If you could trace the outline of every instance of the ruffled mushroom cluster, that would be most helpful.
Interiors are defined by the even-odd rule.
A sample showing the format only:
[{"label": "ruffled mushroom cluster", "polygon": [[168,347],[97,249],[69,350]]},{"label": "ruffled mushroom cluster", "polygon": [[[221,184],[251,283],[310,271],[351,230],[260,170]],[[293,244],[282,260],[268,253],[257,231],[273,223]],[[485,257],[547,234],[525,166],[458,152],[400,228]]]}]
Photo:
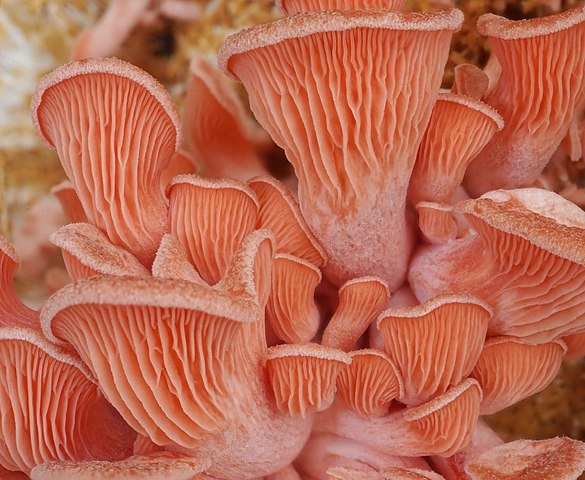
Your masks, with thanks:
[{"label": "ruffled mushroom cluster", "polygon": [[[53,295],[38,313],[22,304],[11,285],[19,265],[15,251],[5,239],[0,240],[0,472],[8,478],[297,480],[401,480],[576,479],[585,468],[585,444],[568,438],[504,443],[481,419],[544,389],[555,377],[564,358],[585,354],[585,212],[553,192],[531,186],[571,130],[585,100],[585,8],[543,19],[515,22],[489,15],[481,18],[478,29],[490,38],[495,56],[488,74],[473,65],[459,65],[451,92],[439,89],[451,38],[463,21],[460,10],[404,14],[404,0],[282,0],[279,4],[288,17],[228,36],[219,53],[219,69],[199,58],[193,59],[185,113],[181,119],[165,88],[140,69],[114,58],[76,61],[55,70],[41,81],[32,102],[32,118],[40,136],[58,155],[69,180],[53,188],[70,222],[52,234],[51,241],[60,248],[71,283]],[[263,157],[270,139],[283,148],[297,179],[274,179]],[[252,120],[222,70],[245,85],[257,124]]]}]

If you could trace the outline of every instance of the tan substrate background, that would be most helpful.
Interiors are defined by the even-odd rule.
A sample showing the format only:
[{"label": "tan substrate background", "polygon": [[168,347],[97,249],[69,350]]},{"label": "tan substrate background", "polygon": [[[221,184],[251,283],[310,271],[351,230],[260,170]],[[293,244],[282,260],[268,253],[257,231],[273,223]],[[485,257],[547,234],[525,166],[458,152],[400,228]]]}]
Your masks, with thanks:
[{"label": "tan substrate background", "polygon": [[[10,235],[11,225],[38,197],[63,178],[62,170],[54,154],[39,144],[30,124],[28,105],[36,83],[42,74],[67,60],[71,44],[79,31],[95,22],[106,4],[104,0],[0,0],[0,118],[0,232]],[[158,32],[136,32],[118,55],[139,65],[163,81],[180,103],[184,90],[188,60],[194,52],[207,52],[212,56],[226,34],[249,25],[266,22],[278,15],[270,1],[216,0],[210,3],[202,2],[204,14],[200,21],[189,25],[167,25]],[[527,438],[545,438],[563,434],[585,440],[585,364],[581,361],[565,364],[556,380],[543,392],[499,414],[486,419],[506,439]],[[475,30],[475,19],[487,12],[499,13],[511,18],[526,18],[545,15],[554,10],[569,8],[583,2],[576,0],[461,0],[454,3],[465,11],[466,21],[463,29],[454,38],[452,51],[445,76],[445,85],[450,85],[453,65],[466,62],[484,66],[490,49],[484,39]],[[428,9],[445,2],[426,0],[411,0],[411,9]],[[24,294],[43,296],[43,286],[29,283],[20,286]]]}]

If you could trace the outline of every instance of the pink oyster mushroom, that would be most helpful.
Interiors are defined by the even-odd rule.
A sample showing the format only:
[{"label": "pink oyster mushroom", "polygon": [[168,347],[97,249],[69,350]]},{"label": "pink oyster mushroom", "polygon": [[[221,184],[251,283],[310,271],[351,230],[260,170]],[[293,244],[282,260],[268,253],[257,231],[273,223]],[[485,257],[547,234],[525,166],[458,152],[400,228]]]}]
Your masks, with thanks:
[{"label": "pink oyster mushroom", "polygon": [[[73,63],[43,79],[33,102],[33,118],[42,137],[58,152],[72,185],[56,189],[73,223],[56,231],[50,238],[61,249],[72,283],[51,296],[39,314],[21,306],[10,284],[18,263],[6,242],[2,267],[5,297],[0,298],[6,341],[0,342],[2,402],[15,418],[35,421],[0,424],[0,434],[8,446],[0,467],[36,478],[192,478],[200,480],[451,479],[577,478],[585,466],[584,444],[567,438],[503,443],[480,419],[544,389],[553,379],[567,350],[577,351],[583,326],[581,249],[585,214],[569,202],[543,189],[498,190],[470,200],[459,186],[467,166],[502,125],[500,115],[481,101],[487,89],[485,75],[469,65],[458,68],[453,92],[439,95],[438,85],[449,38],[461,21],[458,11],[415,15],[357,8],[380,5],[369,2],[330,2],[343,10],[300,14],[231,38],[220,56],[222,66],[243,80],[260,121],[285,149],[299,176],[299,204],[281,182],[241,164],[237,180],[194,176],[188,155],[179,154],[182,123],[202,153],[203,108],[187,122],[180,122],[165,90],[136,68],[111,58]],[[218,125],[234,125],[234,138],[243,139],[245,121],[221,104],[215,71],[197,95]],[[324,273],[341,286],[326,306],[317,292]],[[57,391],[40,410],[23,401]],[[359,237],[368,248],[358,254],[348,239]],[[374,80],[362,70],[377,67],[381,75]],[[236,160],[219,155],[221,169]],[[345,55],[327,46],[348,45]],[[15,442],[29,446],[23,451],[10,446]]]}]

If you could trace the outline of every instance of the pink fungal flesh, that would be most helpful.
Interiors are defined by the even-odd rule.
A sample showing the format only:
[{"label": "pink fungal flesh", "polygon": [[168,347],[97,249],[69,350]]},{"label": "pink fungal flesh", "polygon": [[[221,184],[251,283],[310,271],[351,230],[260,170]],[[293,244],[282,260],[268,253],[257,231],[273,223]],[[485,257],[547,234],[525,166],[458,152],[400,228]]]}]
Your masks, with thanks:
[{"label": "pink fungal flesh", "polygon": [[[240,79],[249,93],[252,111],[278,144],[284,148],[299,180],[299,196],[301,209],[311,229],[321,241],[329,257],[328,276],[339,284],[355,276],[376,274],[387,280],[391,289],[401,285],[412,244],[411,231],[405,216],[407,186],[423,131],[428,122],[436,96],[452,33],[461,26],[462,13],[454,10],[433,14],[402,14],[379,10],[353,10],[303,14],[246,30],[230,37],[225,41],[219,54],[220,65],[225,72]],[[392,242],[386,235],[393,231]],[[409,85],[406,96],[404,86]]]},{"label": "pink fungal flesh", "polygon": [[276,0],[277,6],[283,10],[286,14],[291,15],[307,12],[314,12],[332,10],[352,10],[375,9],[395,10],[398,11],[404,10],[406,4],[406,0]]},{"label": "pink fungal flesh", "polygon": [[469,166],[466,182],[466,186],[474,196],[497,188],[515,188],[529,185],[538,177],[566,134],[576,110],[585,99],[585,7],[580,7],[554,16],[514,22],[489,14],[479,18],[478,30],[489,37],[491,46],[501,68],[501,74],[498,82],[485,99],[486,103],[494,106],[503,117],[506,125],[502,131],[495,134],[491,141]]},{"label": "pink fungal flesh", "polygon": [[113,243],[126,248],[147,266],[151,264],[159,242],[167,226],[167,209],[165,200],[159,186],[161,172],[168,166],[180,143],[179,119],[170,96],[156,80],[134,66],[116,59],[97,59],[70,63],[45,76],[41,81],[33,99],[33,119],[40,135],[52,147],[56,149],[66,173],[72,183],[90,222],[104,231]]},{"label": "pink fungal flesh", "polygon": [[532,188],[507,191],[501,190],[488,193],[478,199],[460,203],[456,209],[464,214],[476,232],[458,241],[436,246],[424,246],[414,255],[409,274],[409,281],[420,301],[444,292],[467,291],[481,297],[495,310],[487,331],[490,336],[509,335],[520,337],[530,343],[542,343],[570,334],[582,331],[585,325],[585,304],[582,299],[585,288],[585,215],[579,208],[551,192]]}]

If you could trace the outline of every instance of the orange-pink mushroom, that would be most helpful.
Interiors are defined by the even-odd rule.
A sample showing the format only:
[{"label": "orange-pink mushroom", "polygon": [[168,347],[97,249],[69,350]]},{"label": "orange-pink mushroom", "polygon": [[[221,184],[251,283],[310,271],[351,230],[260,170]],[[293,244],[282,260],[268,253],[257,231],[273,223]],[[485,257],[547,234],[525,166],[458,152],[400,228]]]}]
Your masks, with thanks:
[{"label": "orange-pink mushroom", "polygon": [[294,15],[299,13],[324,11],[331,10],[352,10],[375,9],[381,9],[399,11],[405,10],[406,4],[406,0],[276,0],[276,5],[288,15]]},{"label": "orange-pink mushroom", "polygon": [[435,105],[418,153],[409,187],[409,197],[413,204],[423,201],[448,203],[452,201],[456,189],[462,182],[468,165],[486,145],[496,132],[502,129],[504,125],[502,118],[493,108],[477,99],[453,93],[440,93]]},{"label": "orange-pink mushroom", "polygon": [[90,222],[104,231],[113,243],[128,249],[146,266],[150,266],[161,238],[167,228],[167,205],[160,187],[160,174],[169,164],[181,142],[179,118],[170,95],[155,79],[133,65],[114,59],[92,59],[68,64],[55,70],[41,80],[32,101],[33,120],[39,134],[50,147],[56,149],[66,173],[72,183]]},{"label": "orange-pink mushroom", "polygon": [[484,95],[487,91],[489,87],[489,78],[480,68],[472,64],[459,64],[454,69],[454,80],[451,93],[469,97],[474,99],[481,100]]},{"label": "orange-pink mushroom", "polygon": [[435,13],[407,14],[378,10],[338,10],[298,15],[248,29],[227,38],[219,54],[219,62],[223,71],[241,80],[248,91],[252,111],[277,144],[284,148],[299,180],[299,197],[302,213],[329,256],[327,275],[338,284],[360,275],[378,275],[387,280],[391,290],[402,284],[413,243],[413,233],[406,219],[406,194],[418,147],[427,124],[437,95],[452,33],[462,24],[462,13],[456,9]]},{"label": "orange-pink mushroom", "polygon": [[585,471],[585,443],[564,437],[558,437],[545,440],[519,440],[501,445],[490,450],[483,454],[466,466],[465,471],[472,480],[490,480],[494,479],[503,480],[575,480]]},{"label": "orange-pink mushroom", "polygon": [[535,188],[493,191],[475,200],[469,200],[458,204],[456,210],[464,214],[474,231],[472,235],[441,245],[423,245],[415,254],[410,266],[409,281],[417,297],[423,301],[444,292],[465,291],[482,298],[493,308],[494,314],[489,323],[488,336],[509,335],[519,337],[530,343],[541,343],[585,330],[585,212],[552,192]]},{"label": "orange-pink mushroom", "polygon": [[204,166],[207,174],[213,178],[230,178],[243,181],[255,176],[265,174],[266,170],[258,153],[258,146],[267,141],[267,135],[249,116],[237,95],[234,86],[217,68],[202,58],[194,57],[190,66],[191,79],[186,98],[186,109],[183,121],[186,146],[194,155],[197,162]]},{"label": "orange-pink mushroom", "polygon": [[258,228],[264,228],[270,230],[276,237],[276,247],[278,252],[294,255],[307,261],[319,268],[324,267],[327,263],[326,254],[319,242],[306,223],[301,213],[297,202],[285,186],[275,178],[267,176],[251,178],[247,183],[249,187],[257,196],[260,206],[258,217]]},{"label": "orange-pink mushroom", "polygon": [[445,392],[451,387],[458,384],[470,374],[481,354],[492,309],[478,298],[457,294],[439,296],[422,305],[398,309],[388,309],[381,314],[378,320],[378,327],[381,331],[387,353],[399,370],[404,380],[404,394],[400,401],[409,405],[417,405]]},{"label": "orange-pink mushroom", "polygon": [[244,237],[253,231],[256,224],[259,205],[256,196],[250,189],[240,182],[223,179],[219,180],[207,179],[193,175],[180,175],[172,180],[168,187],[169,199],[170,231],[179,241],[187,253],[189,259],[203,279],[212,286],[222,278],[231,259]]},{"label": "orange-pink mushroom", "polygon": [[557,374],[566,351],[566,347],[560,340],[537,345],[530,345],[512,337],[497,337],[488,340],[485,345],[475,367],[471,373],[471,377],[477,379],[482,389],[483,397],[480,411],[482,415],[493,414],[526,398],[541,391],[548,386]]},{"label": "orange-pink mushroom", "polygon": [[135,434],[105,400],[90,372],[80,359],[63,348],[53,345],[36,330],[28,328],[2,326],[0,330],[0,409],[3,418],[0,427],[0,466],[12,471],[30,472],[33,467],[51,461],[98,459],[118,460],[131,454]]},{"label": "orange-pink mushroom", "polygon": [[439,203],[422,201],[415,206],[419,216],[418,226],[425,240],[430,243],[441,244],[453,240],[457,237],[457,224],[453,214],[453,207],[449,205]]},{"label": "orange-pink mushroom", "polygon": [[349,438],[364,445],[387,454],[414,457],[433,455],[450,456],[463,448],[468,444],[478,419],[481,399],[481,390],[476,380],[466,379],[446,392],[419,406],[411,408],[392,409],[387,415],[380,417],[363,417],[343,408],[339,403],[317,416],[314,432],[331,433]]},{"label": "orange-pink mushroom", "polygon": [[122,247],[111,244],[106,235],[95,226],[85,223],[75,223],[64,226],[50,235],[50,241],[61,249],[65,265],[71,279],[75,281],[99,274],[121,276],[144,276],[149,275],[149,271],[135,257]]},{"label": "orange-pink mushroom", "polygon": [[312,343],[305,344],[285,344],[272,347],[267,352],[267,369],[278,409],[284,412],[288,412],[291,416],[300,416],[304,418],[310,413],[323,411],[330,407],[334,399],[336,379],[342,368],[351,363],[351,357],[342,351]]},{"label": "orange-pink mushroom", "polygon": [[482,16],[478,22],[478,30],[489,37],[491,47],[501,68],[501,72],[497,85],[485,96],[485,102],[493,106],[504,118],[505,126],[467,168],[466,186],[474,197],[497,188],[515,188],[529,185],[538,177],[567,133],[576,110],[585,99],[585,7],[580,7],[553,16],[519,21],[512,21],[490,14]]},{"label": "orange-pink mushroom", "polygon": [[334,315],[330,320],[323,334],[322,343],[327,346],[347,351],[353,348],[372,322],[386,305],[390,296],[386,282],[379,277],[362,277],[347,281],[339,288],[339,303]]},{"label": "orange-pink mushroom", "polygon": [[277,337],[288,343],[303,343],[311,341],[318,331],[320,324],[320,314],[315,301],[315,290],[321,280],[321,271],[310,263],[297,257],[285,254],[276,254],[273,261],[272,280],[272,287],[266,311],[267,319]]},{"label": "orange-pink mushroom", "polygon": [[75,283],[57,292],[45,305],[42,315],[43,331],[53,342],[71,344],[89,366],[96,377],[104,394],[134,429],[154,442],[210,462],[209,475],[224,478],[253,478],[276,472],[291,464],[305,442],[311,426],[311,419],[293,418],[288,413],[278,413],[264,367],[266,348],[264,337],[264,309],[269,289],[272,245],[269,232],[256,231],[244,239],[222,281],[215,287],[173,279],[149,277],[95,277]]},{"label": "orange-pink mushroom", "polygon": [[404,397],[404,386],[402,377],[398,369],[391,359],[381,351],[370,349],[349,352],[351,359],[351,364],[342,369],[337,378],[337,394],[349,409],[363,416],[381,416],[387,413],[392,400]]}]

